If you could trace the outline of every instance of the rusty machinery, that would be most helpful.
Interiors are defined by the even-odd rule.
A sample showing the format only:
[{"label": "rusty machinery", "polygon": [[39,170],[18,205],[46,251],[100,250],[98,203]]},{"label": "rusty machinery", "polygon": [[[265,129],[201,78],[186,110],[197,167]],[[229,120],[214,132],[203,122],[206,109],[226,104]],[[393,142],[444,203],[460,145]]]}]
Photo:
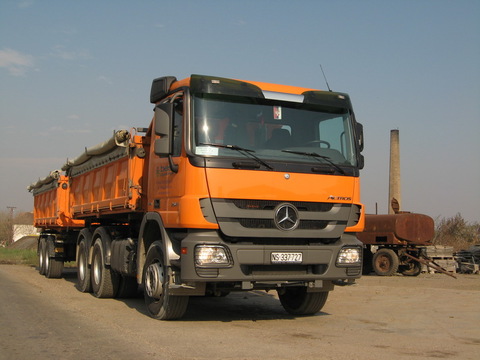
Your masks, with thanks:
[{"label": "rusty machinery", "polygon": [[359,240],[363,242],[365,246],[364,253],[364,273],[369,273],[372,269],[377,275],[384,276],[390,276],[398,272],[408,276],[416,276],[420,274],[421,270],[421,261],[419,260],[423,255],[424,246],[430,245],[434,235],[434,222],[432,218],[426,215],[413,213],[399,212],[399,213],[387,215],[366,215],[365,224],[365,231],[356,234]]}]

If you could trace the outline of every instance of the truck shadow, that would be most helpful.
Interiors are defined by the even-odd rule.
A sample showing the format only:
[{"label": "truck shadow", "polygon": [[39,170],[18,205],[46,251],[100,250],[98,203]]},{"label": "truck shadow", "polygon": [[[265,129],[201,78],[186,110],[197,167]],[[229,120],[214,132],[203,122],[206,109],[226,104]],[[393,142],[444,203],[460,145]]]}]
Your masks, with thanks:
[{"label": "truck shadow", "polygon": [[[294,320],[298,317],[286,313],[276,295],[275,291],[266,292],[253,290],[246,292],[233,292],[224,297],[202,296],[194,296],[190,297],[187,311],[182,319],[176,321],[190,322],[195,321],[231,322],[238,321],[292,320]],[[136,297],[128,298],[120,298],[110,299],[113,301],[120,301],[130,308],[135,310],[148,317],[143,297],[143,293],[140,289]],[[76,291],[77,267],[69,267],[64,269],[62,276],[64,280],[72,284]],[[324,312],[320,312],[313,317],[327,316],[331,314]]]}]

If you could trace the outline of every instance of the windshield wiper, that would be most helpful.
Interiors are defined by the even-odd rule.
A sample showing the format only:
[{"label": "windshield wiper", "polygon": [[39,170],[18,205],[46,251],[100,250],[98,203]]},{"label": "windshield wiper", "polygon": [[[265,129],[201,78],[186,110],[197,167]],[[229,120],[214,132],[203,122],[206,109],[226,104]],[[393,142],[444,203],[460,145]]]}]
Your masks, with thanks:
[{"label": "windshield wiper", "polygon": [[340,167],[332,161],[331,161],[329,157],[321,155],[317,153],[313,152],[306,152],[290,150],[282,150],[280,151],[294,154],[307,156],[312,157],[320,161],[322,161],[320,159],[324,160],[325,161],[339,171],[341,174],[346,175],[346,172]]},{"label": "windshield wiper", "polygon": [[237,151],[243,155],[258,162],[258,163],[271,170],[275,169],[263,160],[254,154],[255,150],[244,148],[236,145],[228,144],[205,143],[199,143],[199,145],[209,146],[229,149]]}]

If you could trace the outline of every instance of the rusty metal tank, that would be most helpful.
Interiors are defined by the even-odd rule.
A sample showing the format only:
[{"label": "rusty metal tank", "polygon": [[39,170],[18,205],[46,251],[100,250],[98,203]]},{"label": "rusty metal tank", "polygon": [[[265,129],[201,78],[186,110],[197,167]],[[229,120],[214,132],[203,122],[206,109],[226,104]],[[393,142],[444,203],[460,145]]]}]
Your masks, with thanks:
[{"label": "rusty metal tank", "polygon": [[434,235],[434,220],[430,217],[426,215],[413,213],[399,213],[388,215],[366,215],[365,220],[365,228],[363,232],[356,234],[359,240],[368,245],[429,245]]}]

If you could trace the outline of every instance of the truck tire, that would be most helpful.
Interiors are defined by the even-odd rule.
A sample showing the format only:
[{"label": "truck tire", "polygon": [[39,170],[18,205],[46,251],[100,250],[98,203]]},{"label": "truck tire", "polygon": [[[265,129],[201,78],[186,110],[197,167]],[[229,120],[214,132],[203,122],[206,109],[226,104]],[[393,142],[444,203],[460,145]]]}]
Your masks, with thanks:
[{"label": "truck tire", "polygon": [[43,237],[39,239],[38,246],[39,267],[39,272],[41,275],[45,275],[45,266],[46,246],[46,241]]},{"label": "truck tire", "polygon": [[91,273],[90,269],[88,265],[89,252],[92,236],[91,230],[85,228],[81,230],[78,237],[79,241],[78,244],[76,257],[77,269],[77,289],[82,292],[92,292],[91,279]]},{"label": "truck tire", "polygon": [[311,315],[315,314],[321,310],[325,304],[329,293],[328,291],[320,292],[308,292],[306,287],[300,286],[302,287],[289,287],[278,291],[280,301],[284,309],[289,313],[293,315]]},{"label": "truck tire", "polygon": [[54,238],[50,236],[46,239],[45,254],[45,276],[48,278],[60,278],[63,271],[64,263],[62,259],[56,259],[49,256],[54,253]]},{"label": "truck tire", "polygon": [[189,298],[188,296],[174,296],[169,293],[169,281],[168,270],[164,263],[164,259],[161,242],[156,241],[150,247],[147,253],[146,259],[143,271],[143,282],[145,303],[149,315],[153,318],[161,320],[172,320],[181,318],[185,313],[187,309]]},{"label": "truck tire", "polygon": [[399,259],[397,255],[393,250],[385,248],[380,249],[374,254],[372,264],[373,264],[373,268],[375,272],[378,276],[391,276],[395,274],[398,270],[399,266]]},{"label": "truck tire", "polygon": [[92,253],[92,263],[90,272],[91,274],[91,282],[93,294],[98,298],[110,298],[115,297],[118,286],[119,279],[117,274],[108,267],[106,267],[104,250],[102,242],[111,240],[107,230],[101,227],[95,231],[93,238],[95,238]]}]

